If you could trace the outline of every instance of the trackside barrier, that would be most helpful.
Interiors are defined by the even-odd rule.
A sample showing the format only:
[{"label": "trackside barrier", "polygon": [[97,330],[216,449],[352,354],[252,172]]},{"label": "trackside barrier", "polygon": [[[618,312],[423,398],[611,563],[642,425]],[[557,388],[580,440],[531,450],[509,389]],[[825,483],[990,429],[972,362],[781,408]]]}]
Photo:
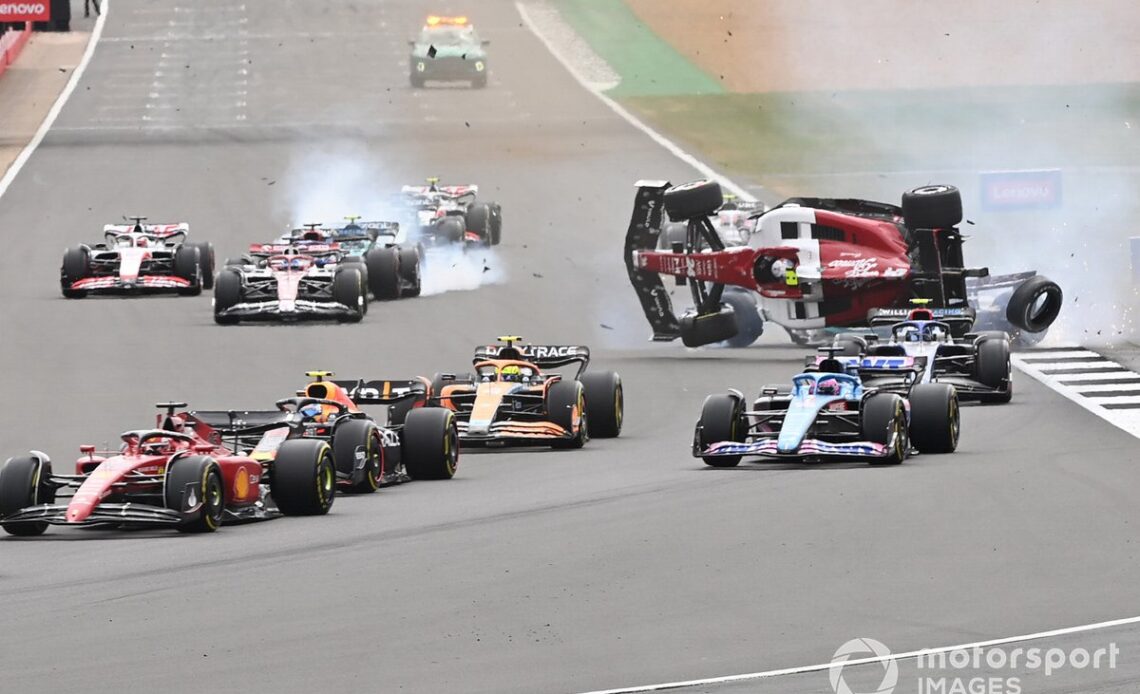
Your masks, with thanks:
[{"label": "trackside barrier", "polygon": [[31,22],[25,23],[25,29],[21,31],[10,30],[6,31],[0,35],[0,75],[1,77],[8,67],[13,64],[30,37],[32,32]]}]

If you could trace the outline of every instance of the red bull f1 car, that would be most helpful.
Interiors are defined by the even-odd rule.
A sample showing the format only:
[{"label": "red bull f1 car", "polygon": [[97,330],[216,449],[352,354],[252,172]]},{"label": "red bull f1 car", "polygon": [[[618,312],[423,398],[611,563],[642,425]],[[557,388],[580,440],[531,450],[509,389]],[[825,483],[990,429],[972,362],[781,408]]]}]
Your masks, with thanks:
[{"label": "red bull f1 car", "polygon": [[[901,207],[872,201],[847,199],[795,198],[755,215],[745,245],[729,246],[708,218],[723,206],[720,185],[706,180],[672,187],[667,182],[639,181],[636,202],[624,245],[628,274],[657,340],[669,341],[680,337],[686,346],[698,346],[733,339],[741,329],[732,305],[725,301],[725,288],[736,287],[749,291],[758,300],[763,316],[797,333],[827,328],[866,326],[869,311],[882,308],[905,308],[912,298],[931,298],[935,308],[955,309],[976,306],[983,291],[1003,298],[1007,303],[1001,308],[1009,330],[1040,334],[1052,324],[1061,309],[1062,291],[1055,283],[1032,272],[991,278],[986,268],[966,268],[962,254],[963,238],[956,227],[962,219],[961,198],[956,188],[940,185],[917,188],[904,194]],[[694,308],[678,319],[660,275],[669,275],[690,286]],[[668,250],[657,249],[665,213],[672,220],[687,220],[685,239]]]}]

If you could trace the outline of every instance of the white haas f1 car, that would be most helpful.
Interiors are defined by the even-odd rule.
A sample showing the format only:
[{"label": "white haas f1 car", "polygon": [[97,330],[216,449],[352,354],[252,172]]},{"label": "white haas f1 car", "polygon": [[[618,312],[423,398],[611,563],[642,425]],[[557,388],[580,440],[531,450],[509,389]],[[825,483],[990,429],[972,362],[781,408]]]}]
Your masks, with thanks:
[{"label": "white haas f1 car", "polygon": [[[738,321],[742,296],[759,303],[763,317],[784,326],[795,337],[818,329],[866,326],[869,310],[906,306],[912,298],[929,297],[934,308],[966,308],[978,305],[983,291],[1005,301],[1003,317],[987,315],[990,327],[1035,334],[1044,332],[1058,316],[1063,298],[1059,285],[1031,271],[992,278],[986,268],[966,268],[962,256],[962,236],[955,227],[962,221],[961,197],[955,187],[939,185],[918,188],[903,194],[902,207],[872,201],[849,199],[795,198],[755,215],[744,245],[730,246],[709,219],[724,204],[719,184],[705,180],[673,187],[667,182],[641,181],[638,186],[634,212],[626,235],[625,257],[628,273],[653,330],[653,340],[671,341],[679,337],[691,347],[735,339],[743,328],[751,332],[738,340],[746,345],[758,337],[762,321]],[[678,319],[660,275],[671,275],[691,288],[694,308]],[[672,220],[687,220],[685,239],[668,250],[657,250],[665,213]],[[747,291],[727,293],[733,287]]]},{"label": "white haas f1 car", "polygon": [[169,292],[192,296],[213,287],[214,249],[209,242],[186,242],[189,224],[143,224],[147,217],[130,217],[132,225],[104,225],[104,243],[84,244],[66,249],[61,268],[61,291],[65,298],[82,298],[91,293],[123,294]]},{"label": "white haas f1 car", "polygon": [[254,244],[243,260],[227,261],[227,265],[218,275],[213,302],[215,322],[219,324],[233,324],[245,320],[276,320],[333,319],[346,322],[359,322],[368,310],[368,296],[360,263],[339,264],[341,251],[334,245],[308,244],[302,249],[292,245]]},{"label": "white haas f1 car", "polygon": [[501,242],[502,213],[499,203],[477,201],[478,185],[438,186],[439,178],[429,178],[425,186],[403,186],[400,192],[402,205],[416,218],[412,228],[417,230],[415,236],[417,241],[430,245],[469,244],[487,246],[497,245]]}]

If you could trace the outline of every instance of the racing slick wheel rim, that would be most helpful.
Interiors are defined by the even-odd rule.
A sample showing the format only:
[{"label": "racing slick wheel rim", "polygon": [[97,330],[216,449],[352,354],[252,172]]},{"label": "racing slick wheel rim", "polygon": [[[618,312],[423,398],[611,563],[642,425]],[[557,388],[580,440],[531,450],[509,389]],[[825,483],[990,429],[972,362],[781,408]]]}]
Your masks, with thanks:
[{"label": "racing slick wheel rim", "polygon": [[448,424],[448,432],[444,439],[443,446],[443,450],[448,477],[452,477],[457,469],[457,455],[459,448],[457,429],[451,423],[453,417],[449,417]]},{"label": "racing slick wheel rim", "polygon": [[375,491],[379,489],[383,473],[383,462],[379,447],[376,444],[376,436],[369,436],[365,452],[366,456],[365,473],[365,477],[364,482],[366,490]]},{"label": "racing slick wheel rim", "polygon": [[323,508],[331,505],[333,496],[335,492],[335,472],[330,458],[326,455],[322,455],[319,471],[316,480],[316,488],[320,503]]},{"label": "racing slick wheel rim", "polygon": [[203,479],[203,503],[202,514],[204,523],[213,531],[220,526],[224,508],[224,498],[221,481],[213,468],[207,466]]},{"label": "racing slick wheel rim", "polygon": [[955,396],[950,402],[948,416],[950,423],[950,428],[952,448],[956,448],[959,440],[960,430],[960,416],[958,399]]}]

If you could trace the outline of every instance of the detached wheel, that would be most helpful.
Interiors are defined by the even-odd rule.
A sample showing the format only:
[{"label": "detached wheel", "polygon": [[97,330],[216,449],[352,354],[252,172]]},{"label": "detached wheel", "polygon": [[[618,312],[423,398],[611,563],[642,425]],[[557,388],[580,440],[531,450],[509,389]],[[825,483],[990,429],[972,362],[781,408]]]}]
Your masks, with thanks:
[{"label": "detached wheel", "polygon": [[198,248],[184,244],[175,249],[173,261],[173,271],[175,276],[190,282],[190,286],[178,289],[178,294],[185,296],[195,296],[201,293],[203,286],[203,277],[200,270],[200,257]]},{"label": "detached wheel", "polygon": [[414,248],[399,249],[398,255],[399,259],[399,275],[405,284],[401,290],[402,297],[415,297],[420,296],[422,289],[421,257],[418,249]]},{"label": "detached wheel", "polygon": [[215,252],[211,242],[194,242],[187,245],[197,248],[199,255],[199,267],[204,289],[212,289],[214,285],[215,263]]},{"label": "detached wheel", "polygon": [[[727,394],[714,394],[705,398],[696,431],[696,443],[699,451],[704,452],[715,443],[730,442],[740,443],[745,441],[746,428],[742,413],[742,404],[737,398]],[[703,462],[708,466],[721,468],[737,466],[742,459],[742,455],[722,455],[718,456],[702,456]]]},{"label": "detached wheel", "polygon": [[975,367],[977,380],[987,387],[995,389],[995,393],[983,395],[979,398],[984,402],[1007,403],[1012,399],[1012,370],[1010,358],[1010,342],[1006,339],[980,339],[975,344]]},{"label": "detached wheel", "polygon": [[409,475],[414,479],[451,479],[456,472],[459,455],[459,441],[453,413],[445,408],[433,407],[421,407],[408,412],[404,420],[401,458]]},{"label": "detached wheel", "polygon": [[916,384],[911,390],[909,396],[911,415],[909,431],[910,439],[916,449],[922,453],[951,453],[957,448],[960,431],[960,409],[956,391],[951,385],[934,383]]},{"label": "detached wheel", "polygon": [[725,341],[726,346],[732,348],[742,348],[750,346],[763,334],[764,322],[755,300],[746,292],[726,290],[722,296],[722,302],[733,309],[734,320],[737,330],[736,335]]},{"label": "detached wheel", "polygon": [[235,316],[224,316],[222,312],[235,306],[242,302],[243,297],[242,280],[240,273],[230,269],[224,269],[217,277],[213,299],[213,303],[215,322],[221,325],[235,324],[240,320]]},{"label": "detached wheel", "polygon": [[727,341],[735,337],[739,333],[734,311],[722,308],[719,312],[713,314],[701,315],[694,313],[687,313],[679,319],[679,329],[683,344],[687,347],[697,347],[718,342]]},{"label": "detached wheel", "polygon": [[282,443],[273,462],[271,477],[271,492],[278,509],[285,515],[322,515],[328,513],[335,499],[336,477],[332,449],[325,441],[310,439],[292,439]]},{"label": "detached wheel", "polygon": [[550,420],[572,434],[572,438],[553,441],[550,446],[561,449],[575,449],[583,447],[589,438],[587,402],[584,387],[579,381],[563,380],[552,384],[547,392],[546,407]]},{"label": "detached wheel", "polygon": [[351,483],[350,490],[359,493],[372,493],[378,489],[383,472],[383,458],[380,437],[375,424],[371,421],[352,419],[337,426],[332,437],[332,446],[335,469],[341,474],[346,475]]},{"label": "detached wheel", "polygon": [[957,226],[963,218],[961,195],[956,187],[947,185],[931,185],[913,189],[902,195],[902,207],[904,222],[910,229],[947,229]]},{"label": "detached wheel", "polygon": [[85,248],[77,247],[65,250],[61,271],[61,287],[63,296],[67,298],[84,298],[87,294],[87,290],[73,290],[69,288],[71,284],[90,275],[90,258],[89,253]]},{"label": "detached wheel", "polygon": [[[50,462],[41,460],[34,456],[17,456],[9,459],[0,470],[0,519],[26,508],[42,504],[52,504],[55,499],[55,489],[48,482],[52,472]],[[0,523],[0,527],[9,534],[15,536],[41,536],[49,526],[46,522],[9,523]]]},{"label": "detached wheel", "polygon": [[373,248],[365,257],[371,292],[377,299],[384,300],[398,299],[401,293],[399,257],[397,248]]},{"label": "detached wheel", "polygon": [[353,314],[345,319],[348,322],[360,322],[367,310],[367,299],[362,274],[355,266],[339,268],[333,278],[332,296],[334,301],[355,310]]},{"label": "detached wheel", "polygon": [[584,390],[586,412],[590,427],[590,435],[597,438],[612,438],[620,435],[624,416],[624,396],[622,383],[619,375],[614,371],[583,374],[578,378]]},{"label": "detached wheel", "polygon": [[873,465],[896,465],[901,463],[905,457],[909,446],[905,404],[899,395],[888,393],[881,393],[870,396],[864,401],[861,416],[861,429],[863,438],[868,441],[892,447],[886,458],[873,458],[868,461]]},{"label": "detached wheel", "polygon": [[676,221],[688,220],[701,217],[706,217],[716,213],[724,201],[721,186],[716,181],[701,180],[670,187],[664,194],[664,205],[669,218]]},{"label": "detached wheel", "polygon": [[191,456],[177,459],[166,468],[164,499],[166,508],[181,511],[184,520],[175,528],[180,532],[191,533],[215,532],[221,525],[225,508],[224,487],[222,474],[217,462],[207,456]]},{"label": "detached wheel", "polygon": [[1063,293],[1059,285],[1043,276],[1035,275],[1024,282],[1015,289],[1007,305],[1006,312],[1007,320],[1018,329],[1031,333],[1039,333],[1048,329],[1056,319],[1061,309]]}]

